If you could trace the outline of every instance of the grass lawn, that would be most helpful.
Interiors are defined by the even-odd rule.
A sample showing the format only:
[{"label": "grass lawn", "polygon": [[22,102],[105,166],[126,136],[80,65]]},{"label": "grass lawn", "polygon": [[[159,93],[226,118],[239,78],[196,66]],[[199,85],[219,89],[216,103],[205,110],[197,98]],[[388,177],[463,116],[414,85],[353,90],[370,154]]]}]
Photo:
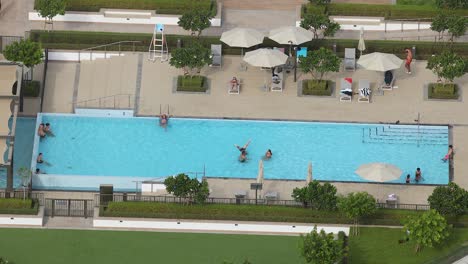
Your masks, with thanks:
[{"label": "grass lawn", "polygon": [[356,237],[350,237],[349,242],[350,253],[349,258],[351,264],[373,263],[386,264],[395,263],[416,264],[425,263],[437,257],[448,255],[452,251],[463,244],[468,242],[468,229],[454,229],[449,240],[443,244],[444,246],[439,249],[431,248],[424,248],[417,256],[414,250],[414,244],[410,242],[402,244],[398,244],[398,240],[404,238],[404,234],[401,229],[383,228],[360,228],[360,236]]},{"label": "grass lawn", "polygon": [[111,264],[147,263],[194,264],[221,264],[225,261],[241,264],[247,257],[253,264],[304,264],[299,254],[298,243],[300,238],[289,236],[226,235],[208,234],[166,233],[146,232],[106,231],[58,230],[26,229],[0,229],[0,256],[7,259],[15,264],[77,264],[88,263]]}]

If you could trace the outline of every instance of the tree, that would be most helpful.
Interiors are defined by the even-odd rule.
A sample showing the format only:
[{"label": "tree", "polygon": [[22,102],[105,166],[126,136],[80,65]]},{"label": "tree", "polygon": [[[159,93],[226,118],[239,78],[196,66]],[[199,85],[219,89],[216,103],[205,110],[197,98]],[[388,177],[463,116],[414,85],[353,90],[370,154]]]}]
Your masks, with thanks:
[{"label": "tree", "polygon": [[36,8],[40,16],[45,18],[45,25],[48,23],[53,23],[53,18],[58,15],[64,15],[65,13],[65,9],[67,4],[67,0],[36,0],[35,5],[36,3]]},{"label": "tree", "polygon": [[305,235],[301,235],[300,250],[302,255],[305,259],[307,263],[312,263],[331,264],[335,263],[342,258],[343,254],[342,247],[341,243],[337,240],[334,239],[334,235],[332,233],[326,234],[322,228],[319,233],[317,230],[317,226],[314,226],[314,228],[309,234]]},{"label": "tree", "polygon": [[[301,70],[305,73],[311,73],[314,79],[321,81],[325,73],[330,72],[338,72],[339,70],[341,61],[339,57],[330,50],[321,47],[319,50],[309,51],[306,57],[300,57],[299,62],[299,66]],[[314,73],[314,72],[319,73],[319,78]]]},{"label": "tree", "polygon": [[21,185],[23,188],[23,199],[27,198],[26,197],[26,187],[29,187],[32,175],[32,171],[28,168],[24,167],[18,169],[18,172],[17,172],[21,180]]},{"label": "tree", "polygon": [[41,48],[39,43],[33,42],[30,40],[21,40],[18,42],[14,42],[6,47],[4,51],[4,55],[6,59],[11,61],[23,63],[25,66],[30,68],[42,62],[44,56]]},{"label": "tree", "polygon": [[310,30],[314,33],[314,39],[318,39],[321,32],[322,34],[322,39],[326,37],[332,37],[340,28],[339,24],[331,21],[327,15],[320,13],[309,12],[305,14],[303,19],[300,24],[301,27]]},{"label": "tree", "polygon": [[468,2],[465,0],[436,0],[435,3],[439,8],[448,8],[452,9],[461,8],[468,8]]},{"label": "tree", "polygon": [[431,30],[435,31],[439,33],[439,40],[441,40],[445,31],[448,30],[448,14],[444,12],[440,12],[432,21],[431,26]]},{"label": "tree", "polygon": [[337,191],[336,187],[329,183],[324,183],[322,186],[318,181],[314,180],[315,181],[310,182],[308,186],[301,188],[294,188],[292,196],[296,201],[303,203],[306,208],[309,203],[311,206],[311,208],[318,210],[336,210],[337,199],[336,195]]},{"label": "tree", "polygon": [[191,31],[191,35],[194,36],[197,32],[197,37],[199,37],[204,29],[209,28],[211,25],[210,19],[214,17],[210,10],[207,10],[199,8],[195,8],[184,13],[180,18],[178,22],[179,26],[186,30]]},{"label": "tree", "polygon": [[463,76],[465,72],[466,62],[464,58],[450,51],[443,51],[440,55],[436,55],[429,58],[426,68],[432,70],[435,75],[440,79],[444,78],[444,84],[453,82],[455,78]]},{"label": "tree", "polygon": [[211,63],[212,59],[210,50],[206,48],[199,43],[195,42],[189,47],[179,48],[174,50],[171,55],[171,58],[169,62],[171,66],[179,69],[183,69],[185,75],[193,75],[196,68],[196,74],[200,73],[202,67],[206,65]]},{"label": "tree", "polygon": [[195,202],[198,203],[204,203],[209,194],[208,182],[204,178],[201,183],[196,179],[191,179],[185,174],[181,173],[176,176],[171,176],[165,179],[164,183],[166,186],[166,191],[174,195],[175,196],[186,200],[187,203]]},{"label": "tree", "polygon": [[358,235],[359,231],[358,228],[359,220],[367,216],[373,215],[376,211],[376,203],[375,198],[366,192],[357,192],[355,193],[351,193],[346,197],[341,197],[338,201],[338,209],[344,213],[349,218],[353,220],[354,227],[354,234]]},{"label": "tree", "polygon": [[468,191],[458,186],[456,183],[450,182],[448,186],[439,186],[435,188],[433,192],[428,198],[431,209],[434,209],[438,212],[443,215],[449,215],[456,216],[461,215],[468,211]]},{"label": "tree", "polygon": [[454,39],[459,37],[465,34],[467,28],[468,22],[468,18],[467,18],[463,16],[453,14],[449,17],[447,22],[448,28],[448,34],[449,32],[451,36],[450,39],[451,43],[453,43]]},{"label": "tree", "polygon": [[424,247],[433,247],[437,244],[442,242],[449,237],[450,233],[449,232],[450,227],[447,223],[446,219],[442,216],[435,210],[431,209],[423,214],[422,215],[410,218],[404,226],[410,239],[416,243],[415,251],[418,252]]},{"label": "tree", "polygon": [[7,260],[1,257],[0,258],[0,264],[9,264],[12,263]]}]

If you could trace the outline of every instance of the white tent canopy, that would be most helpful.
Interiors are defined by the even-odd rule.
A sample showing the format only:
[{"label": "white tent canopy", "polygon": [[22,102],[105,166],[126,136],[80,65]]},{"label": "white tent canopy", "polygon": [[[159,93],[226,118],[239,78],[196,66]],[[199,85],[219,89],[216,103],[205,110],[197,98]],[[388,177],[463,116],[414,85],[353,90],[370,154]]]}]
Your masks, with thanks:
[{"label": "white tent canopy", "polygon": [[378,52],[373,53],[361,56],[357,62],[357,64],[364,68],[368,70],[379,71],[385,71],[397,69],[401,67],[403,60],[402,60],[393,54],[382,53]]},{"label": "white tent canopy", "polygon": [[298,45],[312,40],[313,36],[312,32],[301,27],[290,26],[281,27],[276,29],[271,30],[268,37],[276,42],[280,44],[285,44]]},{"label": "white tent canopy", "polygon": [[246,48],[263,43],[264,35],[260,32],[254,29],[244,28],[235,28],[233,29],[222,33],[220,40],[224,43],[232,47],[237,47]]},{"label": "white tent canopy", "polygon": [[371,163],[367,164],[363,164],[354,172],[363,178],[367,180],[379,182],[385,182],[397,179],[402,175],[402,171],[394,165],[385,163]]}]

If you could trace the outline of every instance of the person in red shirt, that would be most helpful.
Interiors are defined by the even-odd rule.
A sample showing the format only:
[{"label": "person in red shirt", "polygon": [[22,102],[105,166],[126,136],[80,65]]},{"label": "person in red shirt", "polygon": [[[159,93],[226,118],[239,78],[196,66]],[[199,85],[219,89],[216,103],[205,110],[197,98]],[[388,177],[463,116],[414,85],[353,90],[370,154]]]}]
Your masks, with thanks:
[{"label": "person in red shirt", "polygon": [[411,69],[410,65],[412,61],[413,57],[412,51],[408,48],[406,48],[405,51],[407,55],[405,62],[405,67],[407,71],[408,74],[411,74]]}]

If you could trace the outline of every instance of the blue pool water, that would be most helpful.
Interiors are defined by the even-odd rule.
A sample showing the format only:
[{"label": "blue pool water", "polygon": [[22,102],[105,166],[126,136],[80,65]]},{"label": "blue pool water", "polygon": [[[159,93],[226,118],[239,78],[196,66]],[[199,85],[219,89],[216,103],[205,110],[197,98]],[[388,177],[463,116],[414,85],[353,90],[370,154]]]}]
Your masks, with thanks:
[{"label": "blue pool water", "polygon": [[[313,179],[335,181],[366,181],[353,172],[362,164],[376,162],[384,162],[396,165],[403,171],[401,178],[392,182],[403,183],[406,174],[413,175],[417,166],[422,169],[425,184],[448,184],[448,164],[440,160],[447,153],[448,137],[448,128],[441,126],[395,126],[372,124],[345,124],[323,123],[190,119],[171,119],[167,130],[159,127],[155,118],[110,118],[44,115],[42,123],[50,122],[56,136],[46,138],[40,141],[39,150],[50,165],[39,164],[40,168],[48,174],[108,176],[126,176],[155,178],[185,172],[200,172],[206,166],[206,175],[210,177],[225,177],[256,178],[259,161],[267,149],[272,149],[273,159],[264,162],[264,174],[266,179],[306,179],[308,162],[313,162]],[[242,163],[238,161],[239,152],[233,144],[244,145],[250,138],[252,142],[248,148],[249,161]]]},{"label": "blue pool water", "polygon": [[[16,123],[15,141],[14,148],[14,182],[13,184],[16,189],[20,184],[20,180],[17,176],[17,172],[21,167],[30,168],[32,153],[36,119],[32,118],[18,117]],[[0,188],[6,188],[6,169],[0,170]]]}]

